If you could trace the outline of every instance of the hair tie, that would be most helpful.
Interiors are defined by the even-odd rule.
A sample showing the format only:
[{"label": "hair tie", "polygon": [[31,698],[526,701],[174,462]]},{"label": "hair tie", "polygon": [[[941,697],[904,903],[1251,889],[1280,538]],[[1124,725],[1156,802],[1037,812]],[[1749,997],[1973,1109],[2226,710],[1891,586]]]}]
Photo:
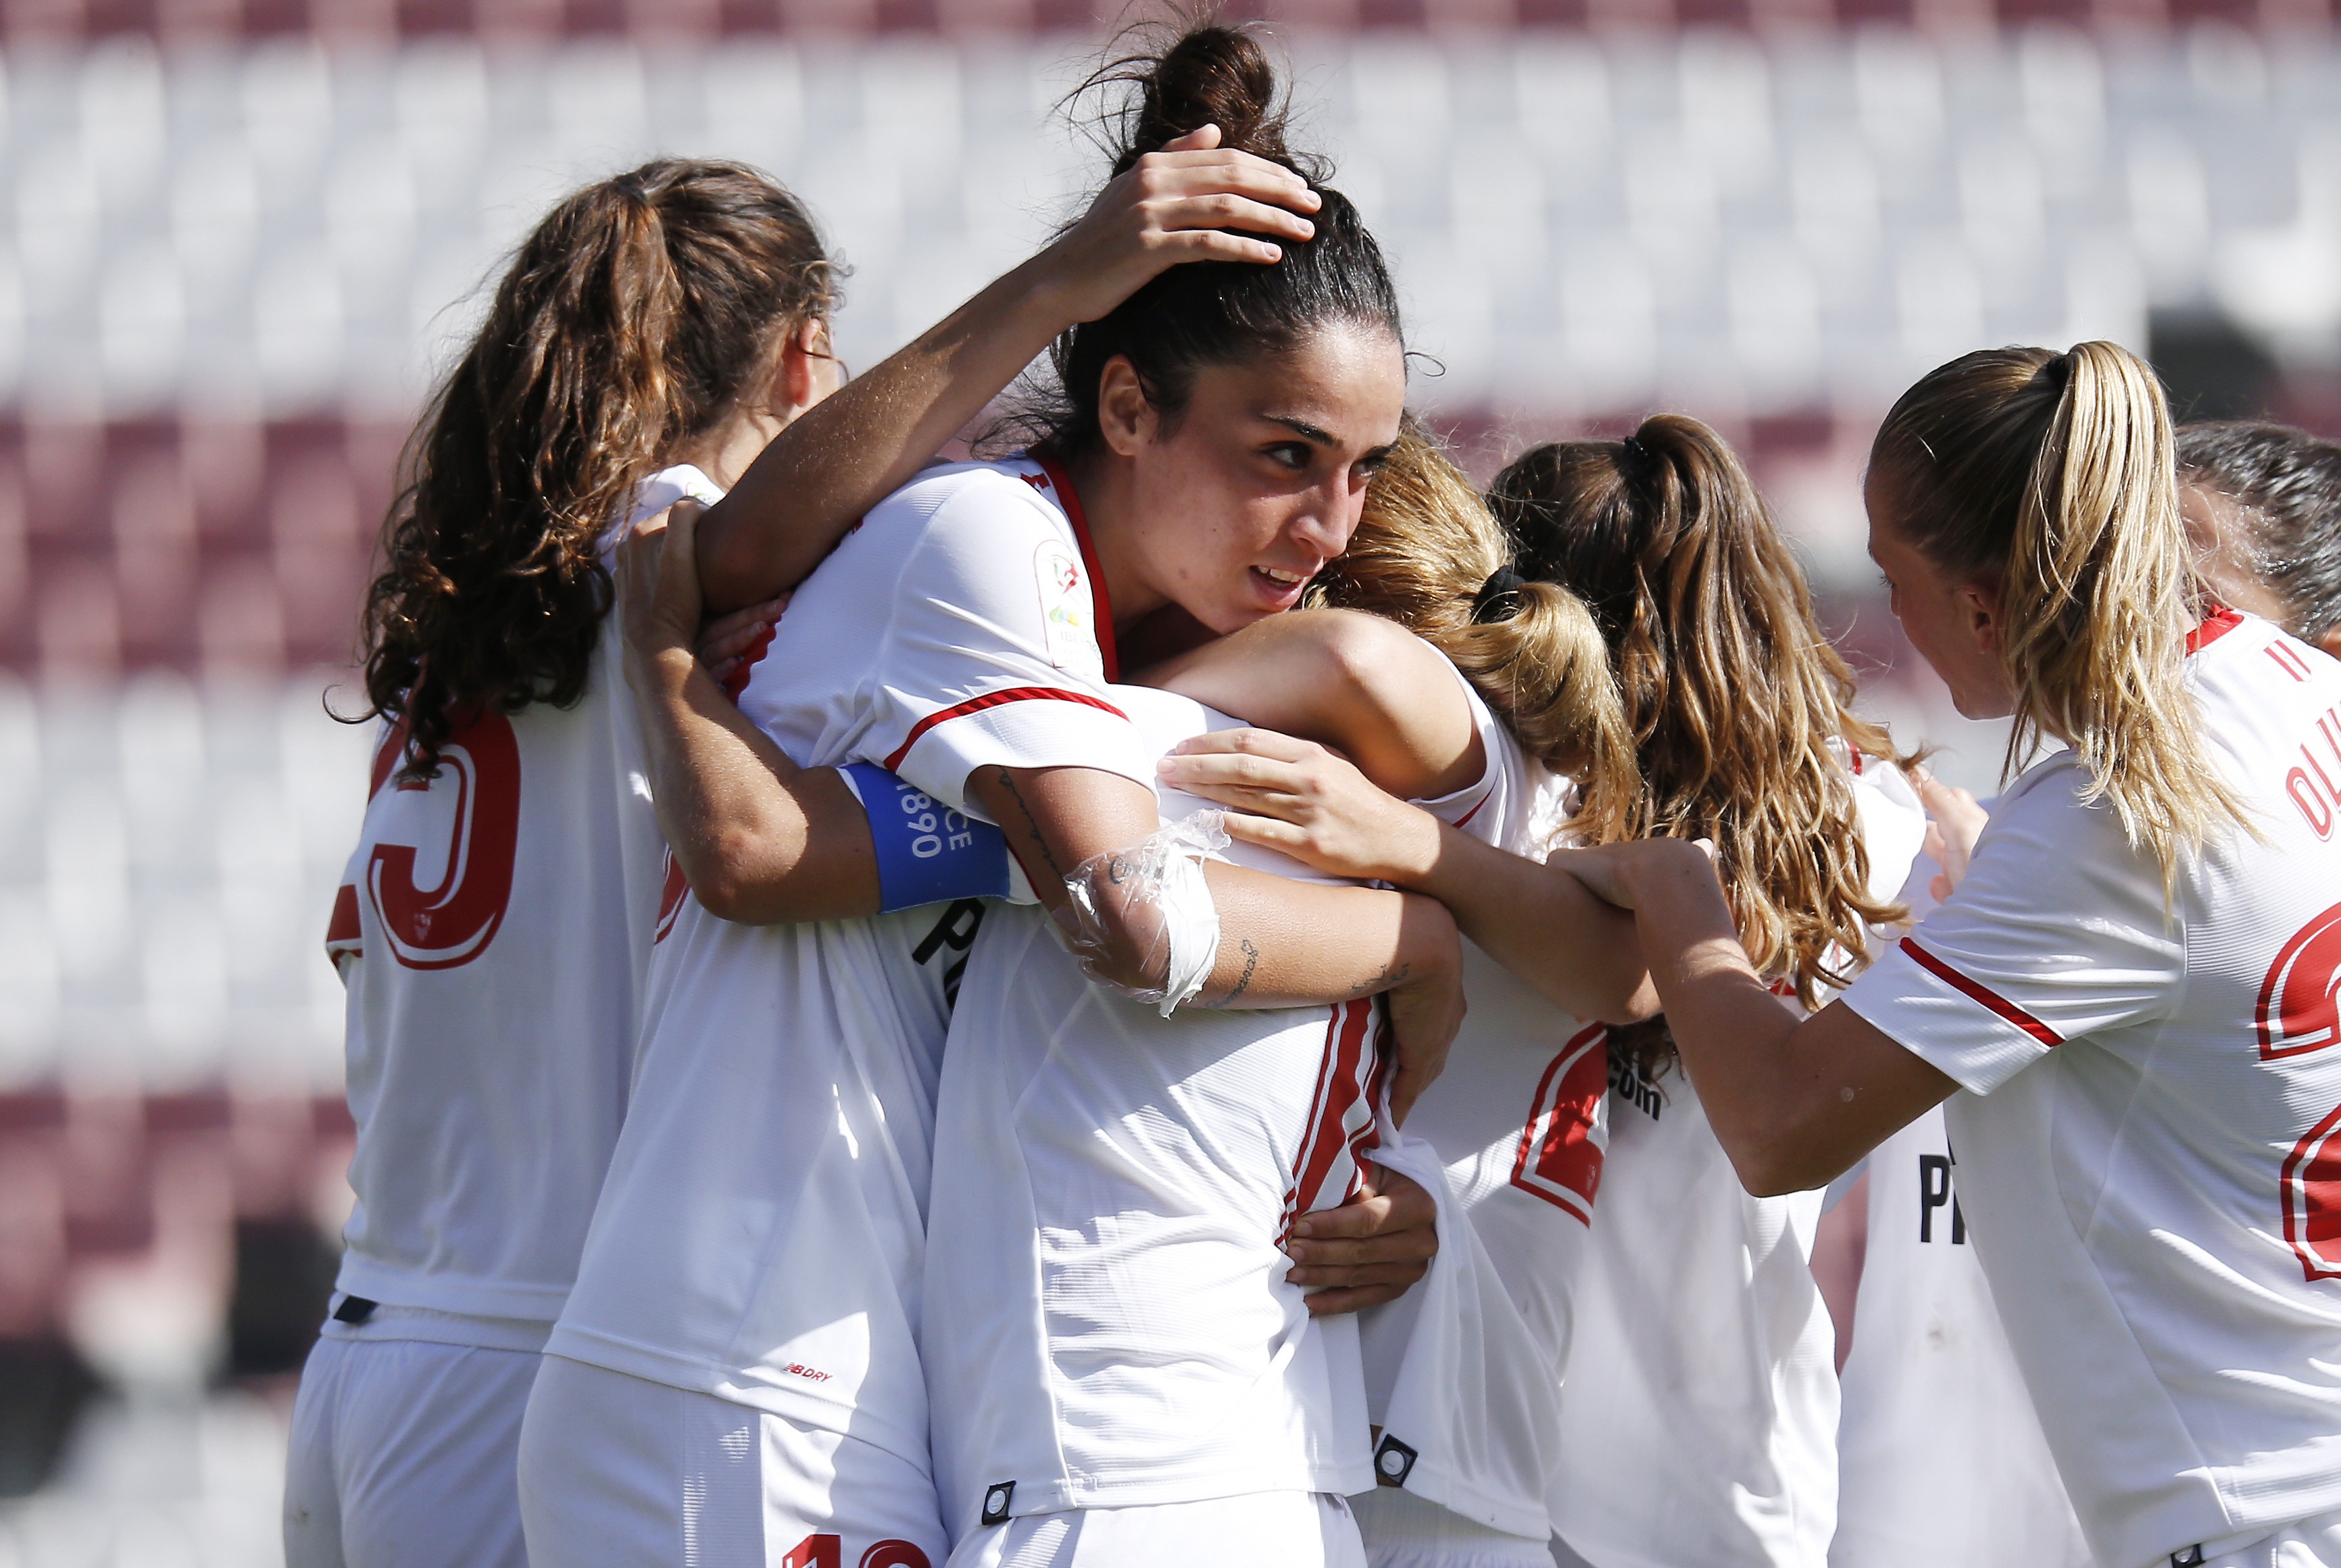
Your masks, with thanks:
[{"label": "hair tie", "polygon": [[1652,456],[1647,447],[1642,444],[1635,435],[1629,434],[1621,439],[1622,454],[1639,462],[1646,462]]},{"label": "hair tie", "polygon": [[1509,565],[1499,567],[1486,579],[1475,597],[1472,620],[1477,624],[1508,618],[1518,611],[1519,591],[1525,581]]}]

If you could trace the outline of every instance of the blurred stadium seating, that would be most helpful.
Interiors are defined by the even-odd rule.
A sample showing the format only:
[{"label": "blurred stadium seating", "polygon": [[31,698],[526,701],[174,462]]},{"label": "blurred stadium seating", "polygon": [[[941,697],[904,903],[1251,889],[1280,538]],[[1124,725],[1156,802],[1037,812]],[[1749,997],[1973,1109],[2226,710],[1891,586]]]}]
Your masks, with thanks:
[{"label": "blurred stadium seating", "polygon": [[[1079,197],[1086,153],[1051,111],[1097,47],[1087,5],[1044,0],[0,0],[0,1494],[47,1490],[0,1510],[0,1564],[272,1561],[283,1384],[314,1323],[350,1133],[339,1086],[339,989],[318,944],[363,800],[366,734],[326,716],[329,687],[347,713],[354,614],[401,441],[501,255],[561,190],[662,152],[746,158],[801,189],[854,272],[838,335],[850,363],[869,364],[1032,246]],[[1901,652],[1862,556],[1858,470],[1878,414],[1915,375],[1968,346],[2106,335],[2153,353],[2188,406],[2341,425],[2341,56],[2319,0],[1298,0],[1276,9],[1314,131],[1400,266],[1418,361],[1416,395],[1484,472],[1531,437],[1618,427],[1658,406],[1700,414],[1742,444],[1805,549],[1829,609],[1904,736],[1949,742],[1948,772],[1987,784],[1997,767],[1996,731],[1957,723]]]}]

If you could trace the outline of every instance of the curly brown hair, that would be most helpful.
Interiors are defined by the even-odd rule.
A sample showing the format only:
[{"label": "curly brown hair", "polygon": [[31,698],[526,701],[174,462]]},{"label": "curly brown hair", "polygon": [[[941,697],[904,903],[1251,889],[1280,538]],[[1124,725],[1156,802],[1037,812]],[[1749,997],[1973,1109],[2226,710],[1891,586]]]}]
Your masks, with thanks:
[{"label": "curly brown hair", "polygon": [[599,632],[614,597],[601,545],[636,487],[677,444],[717,429],[790,330],[833,313],[839,278],[802,203],[762,174],[736,163],[657,160],[570,195],[534,228],[497,285],[487,318],[432,401],[402,460],[402,485],[383,526],[385,569],[372,584],[363,618],[367,717],[401,719],[411,734],[403,775],[427,778],[465,710],[574,705],[585,694]]},{"label": "curly brown hair", "polygon": [[1566,584],[1587,602],[1612,652],[1644,787],[1619,835],[1711,837],[1742,942],[1758,970],[1788,981],[1808,1009],[1824,985],[1843,986],[1868,950],[1868,927],[1903,919],[1904,910],[1875,900],[1848,774],[1832,745],[1890,763],[1899,761],[1885,731],[1853,714],[1854,678],[1817,624],[1804,574],[1744,467],[1715,431],[1686,416],[1648,418],[1627,441],[1581,441],[1542,445],[1519,457],[1495,480],[1489,499],[1511,540],[1520,574]]}]

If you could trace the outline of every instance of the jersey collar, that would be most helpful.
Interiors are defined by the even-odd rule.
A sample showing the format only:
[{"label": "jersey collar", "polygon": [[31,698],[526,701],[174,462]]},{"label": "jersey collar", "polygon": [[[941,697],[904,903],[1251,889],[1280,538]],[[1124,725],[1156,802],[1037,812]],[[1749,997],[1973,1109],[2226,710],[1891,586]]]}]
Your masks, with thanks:
[{"label": "jersey collar", "polygon": [[1091,590],[1097,642],[1108,684],[1119,682],[1119,662],[1107,585],[1100,566],[1080,498],[1061,465],[1051,457],[1034,456],[1046,475],[1071,526]]},{"label": "jersey collar", "polygon": [[2185,652],[2188,656],[2197,654],[2241,624],[2244,617],[2237,612],[2215,602],[2207,604],[2205,618],[2186,638]]}]

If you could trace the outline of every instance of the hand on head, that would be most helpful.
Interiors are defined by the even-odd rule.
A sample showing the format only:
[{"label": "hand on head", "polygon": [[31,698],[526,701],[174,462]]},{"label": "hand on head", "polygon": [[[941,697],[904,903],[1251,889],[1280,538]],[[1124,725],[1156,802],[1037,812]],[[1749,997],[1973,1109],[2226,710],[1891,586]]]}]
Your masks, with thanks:
[{"label": "hand on head", "polygon": [[1283,256],[1276,239],[1308,241],[1316,231],[1306,216],[1321,204],[1300,175],[1274,162],[1241,151],[1221,148],[1219,126],[1205,125],[1141,157],[1133,167],[1111,182],[1080,220],[1043,254],[1050,286],[1061,293],[1066,319],[1091,322],[1103,316],[1170,266],[1194,260],[1274,264]]}]

